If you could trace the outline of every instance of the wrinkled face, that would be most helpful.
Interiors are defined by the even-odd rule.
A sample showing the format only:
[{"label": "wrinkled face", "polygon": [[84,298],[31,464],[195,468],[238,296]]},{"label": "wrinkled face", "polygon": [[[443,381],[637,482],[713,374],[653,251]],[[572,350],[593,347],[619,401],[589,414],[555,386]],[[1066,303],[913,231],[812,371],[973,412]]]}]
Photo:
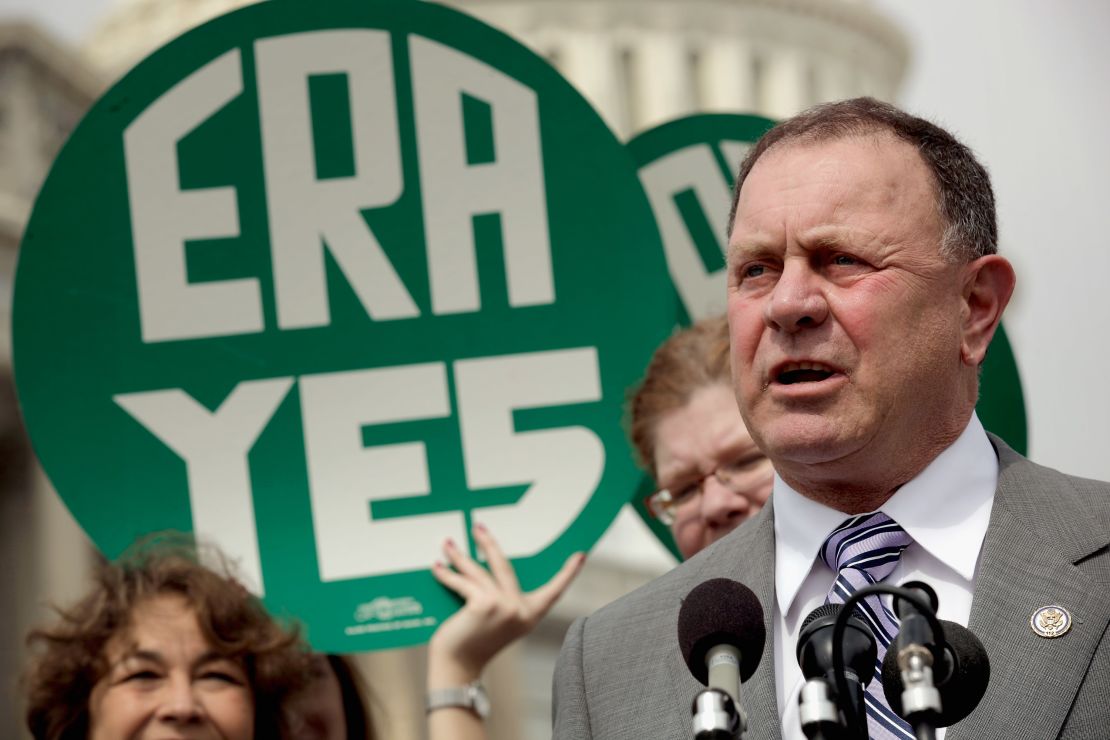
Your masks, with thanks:
[{"label": "wrinkled face", "polygon": [[346,717],[344,713],[342,691],[338,680],[326,657],[319,654],[312,658],[312,680],[308,686],[286,702],[283,709],[286,713],[291,734],[299,740],[347,740]]},{"label": "wrinkled face", "polygon": [[[671,529],[677,545],[684,558],[689,558],[708,545],[724,536],[759,511],[771,493],[773,474],[770,462],[758,449],[746,429],[738,410],[732,389],[723,383],[698,389],[686,405],[663,416],[656,426],[654,461],[660,487],[666,488],[680,500]],[[727,486],[713,473],[721,467],[733,471]],[[690,490],[701,484],[700,494]]]},{"label": "wrinkled face", "polygon": [[785,478],[791,467],[839,463],[842,471],[860,465],[896,464],[936,429],[951,427],[955,417],[969,415],[974,401],[966,399],[966,371],[961,362],[961,265],[946,262],[939,254],[942,227],[930,173],[914,149],[886,135],[787,145],[762,155],[743,186],[730,241],[728,303],[733,372],[738,401],[752,433]]},{"label": "wrinkled face", "polygon": [[132,611],[130,628],[110,640],[105,651],[110,670],[94,687],[89,698],[90,740],[146,740],[191,739],[250,740],[254,736],[253,699],[247,673],[239,662],[214,654],[202,635],[195,614],[182,596],[168,594],[153,597],[138,604]]}]

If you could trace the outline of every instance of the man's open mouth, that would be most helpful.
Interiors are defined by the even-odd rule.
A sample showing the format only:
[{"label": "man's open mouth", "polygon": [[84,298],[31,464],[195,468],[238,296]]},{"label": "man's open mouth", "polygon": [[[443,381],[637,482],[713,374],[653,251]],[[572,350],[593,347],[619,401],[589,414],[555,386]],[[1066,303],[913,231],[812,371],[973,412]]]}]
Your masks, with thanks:
[{"label": "man's open mouth", "polygon": [[797,362],[784,364],[775,375],[775,382],[785,385],[812,382],[820,382],[834,375],[837,371],[831,367],[817,362]]}]

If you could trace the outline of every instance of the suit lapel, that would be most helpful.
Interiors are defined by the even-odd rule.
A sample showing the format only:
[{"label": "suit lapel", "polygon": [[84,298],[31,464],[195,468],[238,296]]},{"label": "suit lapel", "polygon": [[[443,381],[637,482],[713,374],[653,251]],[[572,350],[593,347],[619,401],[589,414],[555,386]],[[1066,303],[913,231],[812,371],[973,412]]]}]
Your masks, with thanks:
[{"label": "suit lapel", "polygon": [[[775,560],[773,506],[770,500],[762,511],[749,522],[697,556],[687,564],[691,569],[687,591],[707,579],[721,577],[737,580],[747,586],[754,592],[763,608],[766,639],[759,666],[751,678],[742,684],[740,700],[748,715],[748,729],[744,740],[779,740],[781,733],[775,685],[773,632]],[[671,681],[676,699],[675,711],[687,719],[691,716],[691,703],[694,696],[702,687],[690,675],[680,657],[672,671]],[[677,625],[677,606],[673,617]]]},{"label": "suit lapel", "polygon": [[[1020,728],[1023,737],[1056,738],[1110,618],[1110,597],[1074,564],[1106,544],[1107,537],[1093,526],[1076,523],[1081,511],[1070,498],[1077,494],[1065,477],[1032,464],[992,438],[1001,458],[999,484],[976,578],[969,628],[983,641],[991,663],[991,677],[986,694],[976,711],[947,735],[952,740],[996,736],[1003,727]],[[1071,613],[1074,624],[1068,633],[1052,640],[1041,637],[1032,631],[1029,621],[1035,610],[1048,605],[1060,605]]]}]

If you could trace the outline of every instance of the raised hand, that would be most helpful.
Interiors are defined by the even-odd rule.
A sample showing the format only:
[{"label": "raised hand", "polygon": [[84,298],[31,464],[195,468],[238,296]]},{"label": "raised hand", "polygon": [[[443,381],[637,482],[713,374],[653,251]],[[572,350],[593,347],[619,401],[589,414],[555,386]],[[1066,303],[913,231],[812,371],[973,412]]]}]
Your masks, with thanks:
[{"label": "raised hand", "polygon": [[580,570],[585,558],[583,552],[572,555],[550,581],[530,593],[522,593],[513,568],[496,541],[484,526],[476,524],[472,532],[489,565],[488,571],[450,540],[444,544],[444,553],[450,566],[437,562],[431,571],[438,581],[465,599],[464,607],[442,623],[433,635],[429,644],[428,689],[461,685],[477,679],[486,665],[500,650],[529,632],[557,601]]}]

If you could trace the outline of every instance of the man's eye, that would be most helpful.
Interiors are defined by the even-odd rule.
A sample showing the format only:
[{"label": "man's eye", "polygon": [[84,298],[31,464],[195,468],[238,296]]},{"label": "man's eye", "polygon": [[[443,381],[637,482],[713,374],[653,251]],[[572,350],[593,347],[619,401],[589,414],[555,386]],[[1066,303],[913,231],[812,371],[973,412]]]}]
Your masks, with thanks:
[{"label": "man's eye", "polygon": [[833,256],[831,261],[834,265],[843,266],[853,266],[859,264],[859,261],[855,258],[846,254],[841,253]]},{"label": "man's eye", "polygon": [[765,265],[759,264],[753,264],[746,266],[743,270],[743,277],[748,278],[753,278],[761,276],[765,273],[766,269]]}]

